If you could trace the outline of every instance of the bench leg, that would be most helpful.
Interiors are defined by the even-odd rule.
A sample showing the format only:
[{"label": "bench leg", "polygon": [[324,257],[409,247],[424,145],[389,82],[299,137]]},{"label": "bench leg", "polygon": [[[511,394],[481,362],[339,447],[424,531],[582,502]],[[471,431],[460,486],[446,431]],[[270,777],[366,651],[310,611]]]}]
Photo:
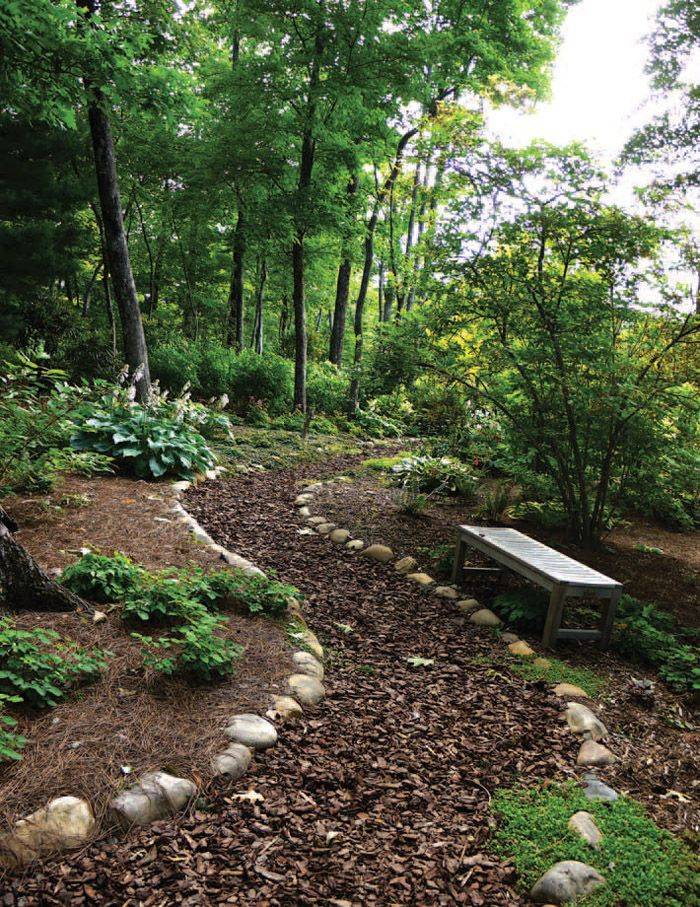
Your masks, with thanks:
[{"label": "bench leg", "polygon": [[452,576],[452,583],[460,586],[466,555],[466,545],[463,539],[460,537],[457,541]]},{"label": "bench leg", "polygon": [[600,633],[599,648],[606,649],[610,644],[614,620],[622,589],[616,589],[605,604],[603,608],[600,624]]},{"label": "bench leg", "polygon": [[542,640],[544,647],[549,648],[555,648],[557,636],[562,620],[564,603],[565,599],[565,586],[557,585],[552,589]]}]

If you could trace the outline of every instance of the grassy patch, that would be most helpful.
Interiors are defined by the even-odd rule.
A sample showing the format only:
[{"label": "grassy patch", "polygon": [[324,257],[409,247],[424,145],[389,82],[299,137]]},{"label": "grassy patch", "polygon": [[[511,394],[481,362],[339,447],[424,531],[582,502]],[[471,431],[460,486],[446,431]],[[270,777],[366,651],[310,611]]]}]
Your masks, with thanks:
[{"label": "grassy patch", "polygon": [[[606,885],[585,900],[592,907],[684,907],[700,904],[700,885],[696,862],[687,847],[652,821],[638,804],[624,797],[610,805],[588,801],[580,789],[572,784],[547,789],[503,790],[494,795],[493,808],[499,819],[499,828],[494,837],[494,849],[501,858],[510,858],[519,873],[523,887],[529,889],[546,870],[560,860],[579,860],[595,867],[606,878]],[[603,836],[600,849],[596,851],[567,828],[568,819],[579,809],[592,813]]]},{"label": "grassy patch", "polygon": [[389,471],[392,467],[411,455],[409,451],[404,451],[393,456],[367,459],[362,462],[362,467],[369,470],[379,472]]},{"label": "grassy patch", "polygon": [[509,665],[512,671],[525,679],[534,681],[541,680],[554,684],[561,683],[568,683],[581,687],[592,697],[596,696],[604,686],[604,679],[587,668],[573,667],[562,661],[548,657],[551,666],[544,666],[536,665],[533,659],[515,661]]}]

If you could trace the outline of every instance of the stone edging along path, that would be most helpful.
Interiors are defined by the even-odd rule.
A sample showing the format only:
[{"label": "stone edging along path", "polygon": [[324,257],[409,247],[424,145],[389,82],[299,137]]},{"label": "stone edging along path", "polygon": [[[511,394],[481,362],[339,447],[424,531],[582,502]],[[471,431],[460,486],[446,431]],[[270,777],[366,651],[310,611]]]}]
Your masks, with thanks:
[{"label": "stone edging along path", "polygon": [[[430,594],[451,602],[475,626],[496,629],[502,626],[500,618],[473,598],[462,598],[455,585],[440,585],[429,575],[420,571],[416,560],[409,555],[396,561],[392,549],[382,544],[365,545],[362,539],[353,539],[349,530],[338,526],[321,515],[312,515],[311,506],[317,493],[326,485],[348,481],[345,476],[305,486],[294,502],[297,515],[308,526],[299,533],[304,535],[327,538],[334,544],[388,566],[392,562],[395,571]],[[562,717],[571,731],[580,737],[581,742],[576,765],[589,770],[583,774],[585,796],[592,801],[615,802],[619,794],[601,780],[595,770],[611,765],[618,759],[601,741],[609,737],[607,728],[588,706],[576,700],[590,698],[582,688],[566,683],[553,685],[553,693],[568,701]],[[569,860],[555,863],[533,886],[529,896],[538,903],[561,904],[583,897],[605,884],[605,880],[593,867],[579,861]],[[570,817],[568,827],[594,849],[599,848],[602,835],[590,813],[581,810]],[[547,658],[538,658],[529,644],[510,632],[503,632],[500,637],[511,654],[523,658],[533,658],[545,668],[549,664]]]},{"label": "stone edging along path", "polygon": [[[299,629],[293,634],[300,647],[292,656],[296,670],[287,680],[287,689],[283,695],[273,693],[265,717],[250,713],[235,714],[222,731],[230,743],[211,760],[212,775],[235,781],[244,775],[256,754],[276,745],[278,741],[278,726],[295,720],[303,714],[303,709],[316,707],[325,697],[323,660],[324,650],[314,633],[307,627],[297,599],[289,599],[288,609]],[[0,868],[17,869],[42,857],[81,847],[93,837],[97,829],[97,821],[91,805],[87,800],[70,795],[53,798],[44,807],[17,821],[11,830],[0,838]],[[143,775],[109,802],[106,813],[109,827],[117,826],[124,831],[175,815],[186,808],[197,794],[197,785],[191,780],[174,776],[163,771],[153,771]],[[216,543],[180,503],[179,496],[192,485],[190,481],[172,483],[173,511],[197,540],[214,550],[228,565],[248,575],[265,576],[264,572],[248,560]],[[212,470],[205,475],[208,480],[217,478],[220,471]]]}]

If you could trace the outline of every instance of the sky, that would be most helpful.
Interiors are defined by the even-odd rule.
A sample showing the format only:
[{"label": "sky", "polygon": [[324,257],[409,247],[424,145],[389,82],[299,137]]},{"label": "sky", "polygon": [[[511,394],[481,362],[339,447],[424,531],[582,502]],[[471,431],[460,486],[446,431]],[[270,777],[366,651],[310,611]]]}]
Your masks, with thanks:
[{"label": "sky", "polygon": [[491,112],[488,119],[490,131],[507,144],[521,146],[539,137],[558,145],[579,139],[599,155],[602,164],[610,164],[619,153],[635,127],[648,119],[643,107],[650,94],[649,83],[644,68],[648,52],[644,39],[651,30],[654,16],[663,0],[582,0],[569,11],[563,30],[563,38],[553,72],[551,100],[539,103],[532,112],[516,111],[505,107]]}]

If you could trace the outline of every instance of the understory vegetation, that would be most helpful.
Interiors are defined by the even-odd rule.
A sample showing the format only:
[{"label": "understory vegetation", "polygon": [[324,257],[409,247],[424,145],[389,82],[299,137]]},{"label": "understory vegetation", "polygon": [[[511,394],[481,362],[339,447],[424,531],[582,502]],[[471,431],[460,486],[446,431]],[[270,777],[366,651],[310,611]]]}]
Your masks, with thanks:
[{"label": "understory vegetation", "polygon": [[[606,884],[586,898],[586,903],[600,907],[617,907],[622,904],[638,907],[686,907],[699,902],[697,859],[684,844],[656,825],[638,804],[623,796],[611,804],[588,800],[580,789],[573,784],[539,789],[503,790],[496,792],[492,808],[500,823],[494,838],[495,852],[513,861],[523,886],[529,889],[553,863],[564,860],[577,860],[593,866],[606,880]],[[600,849],[594,849],[568,828],[567,822],[574,813],[581,810],[591,813],[602,834]]]}]

